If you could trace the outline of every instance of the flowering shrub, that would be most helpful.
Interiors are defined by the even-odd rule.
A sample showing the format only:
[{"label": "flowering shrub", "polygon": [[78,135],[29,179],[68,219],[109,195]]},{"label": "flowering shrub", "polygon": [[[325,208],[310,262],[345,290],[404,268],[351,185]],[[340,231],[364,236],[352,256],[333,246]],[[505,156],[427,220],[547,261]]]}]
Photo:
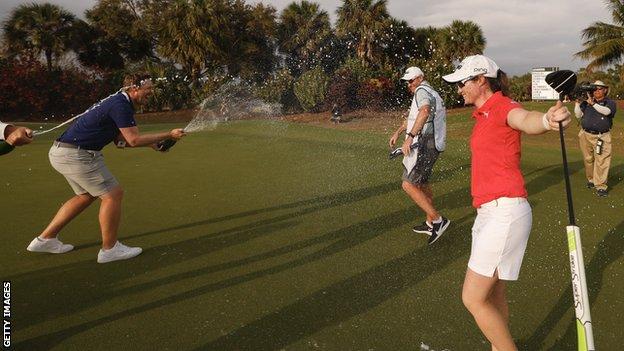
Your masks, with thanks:
[{"label": "flowering shrub", "polygon": [[340,111],[344,112],[356,109],[358,106],[357,96],[358,84],[356,77],[349,69],[339,69],[333,76],[330,81],[329,87],[325,99],[324,110],[330,110],[334,105],[338,107]]},{"label": "flowering shrub", "polygon": [[0,115],[4,117],[31,120],[38,120],[46,118],[55,119],[63,119],[81,112],[102,98],[114,92],[115,88],[108,83],[110,80],[80,71],[76,69],[57,69],[49,71],[37,60],[0,60]]},{"label": "flowering shrub", "polygon": [[361,84],[357,92],[357,96],[358,104],[362,107],[374,110],[383,110],[392,107],[393,103],[392,98],[395,87],[393,83],[390,79],[383,77],[372,78],[365,81]]}]

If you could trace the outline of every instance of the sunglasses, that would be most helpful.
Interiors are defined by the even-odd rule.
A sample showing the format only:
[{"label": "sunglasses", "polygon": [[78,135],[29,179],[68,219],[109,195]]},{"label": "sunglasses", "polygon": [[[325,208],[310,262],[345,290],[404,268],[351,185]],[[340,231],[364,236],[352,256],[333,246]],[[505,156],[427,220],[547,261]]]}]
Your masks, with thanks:
[{"label": "sunglasses", "polygon": [[463,88],[467,82],[473,80],[477,78],[479,76],[473,76],[464,79],[456,83],[459,88]]}]

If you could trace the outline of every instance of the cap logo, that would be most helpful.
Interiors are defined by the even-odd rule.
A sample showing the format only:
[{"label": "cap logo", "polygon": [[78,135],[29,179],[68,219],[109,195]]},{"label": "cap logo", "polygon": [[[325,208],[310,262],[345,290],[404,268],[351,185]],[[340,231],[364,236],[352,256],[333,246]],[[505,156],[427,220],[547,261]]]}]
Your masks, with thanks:
[{"label": "cap logo", "polygon": [[474,72],[476,73],[477,72],[489,73],[488,72],[487,68],[474,68]]}]

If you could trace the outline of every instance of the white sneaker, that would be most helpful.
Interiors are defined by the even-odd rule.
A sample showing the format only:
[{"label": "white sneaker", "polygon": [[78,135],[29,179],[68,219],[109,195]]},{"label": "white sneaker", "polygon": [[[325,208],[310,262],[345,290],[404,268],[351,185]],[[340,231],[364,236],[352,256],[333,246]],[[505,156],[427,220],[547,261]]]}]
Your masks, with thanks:
[{"label": "white sneaker", "polygon": [[142,251],[142,248],[138,247],[129,247],[117,241],[115,245],[111,248],[106,250],[104,249],[100,249],[97,260],[98,263],[105,263],[119,260],[123,260],[132,258],[139,255]]},{"label": "white sneaker", "polygon": [[44,239],[37,237],[31,241],[26,250],[33,252],[61,253],[65,253],[72,250],[75,246],[68,244],[63,244],[58,238]]}]

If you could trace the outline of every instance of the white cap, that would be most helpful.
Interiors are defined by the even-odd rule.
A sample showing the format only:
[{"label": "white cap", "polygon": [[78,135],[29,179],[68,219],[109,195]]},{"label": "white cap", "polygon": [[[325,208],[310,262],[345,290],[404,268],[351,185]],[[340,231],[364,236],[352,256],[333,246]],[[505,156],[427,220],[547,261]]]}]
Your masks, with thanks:
[{"label": "white cap", "polygon": [[424,75],[421,69],[417,67],[413,66],[408,68],[407,68],[401,80],[404,80],[409,81],[416,78]]},{"label": "white cap", "polygon": [[597,80],[593,83],[593,85],[598,86],[604,87],[608,88],[608,87],[603,81]]},{"label": "white cap", "polygon": [[486,56],[482,55],[475,55],[464,58],[464,59],[457,68],[456,71],[448,75],[443,76],[444,80],[450,83],[454,83],[480,75],[484,75],[486,77],[496,78],[499,70],[498,65],[493,60]]}]

